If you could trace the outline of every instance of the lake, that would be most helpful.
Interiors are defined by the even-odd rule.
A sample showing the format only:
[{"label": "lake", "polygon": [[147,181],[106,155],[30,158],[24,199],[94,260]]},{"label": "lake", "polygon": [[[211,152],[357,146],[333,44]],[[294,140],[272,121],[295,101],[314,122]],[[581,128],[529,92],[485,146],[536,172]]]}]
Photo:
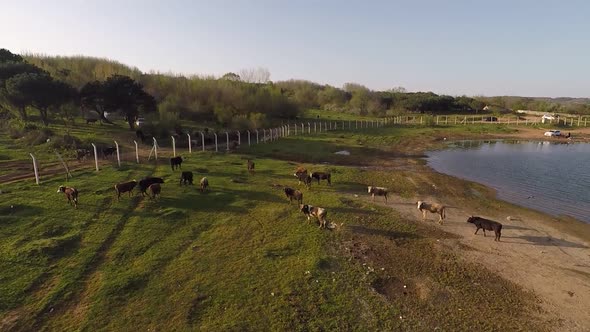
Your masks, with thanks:
[{"label": "lake", "polygon": [[496,189],[500,199],[554,215],[567,215],[590,224],[590,143],[576,143],[566,144],[555,142],[506,141],[464,141],[452,142],[446,150],[428,152],[428,165],[438,172],[480,183]]}]

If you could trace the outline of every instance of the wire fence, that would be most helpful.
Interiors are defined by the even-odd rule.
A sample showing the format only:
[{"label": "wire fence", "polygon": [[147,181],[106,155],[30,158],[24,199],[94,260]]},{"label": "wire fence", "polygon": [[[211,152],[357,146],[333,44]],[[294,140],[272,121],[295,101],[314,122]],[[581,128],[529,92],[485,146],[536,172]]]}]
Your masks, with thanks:
[{"label": "wire fence", "polygon": [[72,170],[93,168],[97,173],[106,167],[148,163],[156,162],[160,159],[201,152],[226,152],[259,144],[268,144],[287,137],[297,136],[301,137],[324,133],[330,131],[349,131],[383,127],[394,124],[395,118],[382,118],[371,120],[341,120],[300,122],[276,127],[250,130],[230,130],[214,132],[206,132],[202,131],[192,135],[187,132],[186,137],[178,135],[172,135],[169,140],[152,137],[142,141],[139,137],[126,145],[122,145],[119,141],[113,139],[113,146],[107,146],[91,143],[92,149],[80,149],[76,151],[76,158],[65,158],[59,152],[55,152],[56,159],[40,161],[34,154],[30,153],[31,161],[13,160],[0,167],[0,183],[34,179],[39,185],[42,177],[64,174],[67,180],[72,177]]},{"label": "wire fence", "polygon": [[97,172],[106,167],[146,163],[187,153],[190,154],[202,152],[225,152],[254,145],[271,143],[286,137],[308,136],[333,131],[351,131],[389,126],[401,126],[482,125],[506,125],[517,126],[556,125],[570,127],[587,127],[588,117],[567,117],[543,120],[539,117],[527,118],[512,117],[441,115],[437,116],[425,115],[406,115],[369,120],[339,120],[299,122],[276,127],[242,131],[232,130],[186,134],[186,138],[175,134],[168,139],[158,139],[151,137],[146,141],[139,138],[122,147],[117,140],[113,140],[114,146],[106,147],[92,143],[92,150],[77,150],[77,158],[65,158],[55,151],[57,159],[43,161],[41,166],[35,154],[30,154],[31,160],[27,161],[22,160],[12,161],[0,167],[0,183],[34,179],[39,185],[41,176],[49,176],[57,174],[65,174],[66,180],[72,177],[71,169],[92,168]]}]

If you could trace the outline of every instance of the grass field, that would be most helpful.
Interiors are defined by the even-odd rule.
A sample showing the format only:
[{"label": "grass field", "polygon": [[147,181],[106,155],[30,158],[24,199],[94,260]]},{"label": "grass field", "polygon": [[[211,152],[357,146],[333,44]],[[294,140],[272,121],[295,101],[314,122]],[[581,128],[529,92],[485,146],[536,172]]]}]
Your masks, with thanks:
[{"label": "grass field", "polygon": [[[288,330],[315,331],[338,330],[543,330],[535,318],[538,308],[532,295],[478,266],[465,263],[447,248],[437,245],[437,239],[452,236],[400,217],[395,211],[373,205],[365,199],[367,184],[387,185],[408,197],[425,189],[408,182],[407,173],[375,169],[358,169],[358,165],[383,158],[417,158],[411,147],[426,143],[435,146],[440,137],[510,131],[502,126],[447,127],[435,128],[380,128],[353,133],[335,132],[309,137],[292,137],[227,154],[200,153],[187,156],[182,170],[193,170],[196,180],[208,176],[212,190],[201,194],[196,187],[179,187],[179,171],[173,172],[167,164],[126,164],[120,170],[109,166],[99,172],[76,171],[69,184],[80,190],[80,206],[75,211],[56,190],[64,178],[48,178],[38,187],[31,181],[2,185],[0,213],[0,330],[241,330]],[[313,185],[311,190],[303,189],[305,202],[328,209],[328,220],[343,225],[335,230],[322,230],[308,221],[282,193],[282,186],[298,186],[292,174],[299,162],[313,170],[332,171],[334,186]],[[154,200],[136,195],[116,200],[113,184],[150,175],[164,177],[162,198]],[[256,174],[246,173],[246,158],[255,158]],[[338,150],[350,150],[351,156],[333,156]]]}]

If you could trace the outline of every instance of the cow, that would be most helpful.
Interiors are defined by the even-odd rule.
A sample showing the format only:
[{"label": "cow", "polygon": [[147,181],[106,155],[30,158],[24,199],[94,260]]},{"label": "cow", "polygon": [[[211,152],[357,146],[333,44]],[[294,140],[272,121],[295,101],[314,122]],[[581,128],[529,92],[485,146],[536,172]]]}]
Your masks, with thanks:
[{"label": "cow", "polygon": [[255,164],[252,160],[248,159],[247,162],[247,168],[248,172],[253,173],[255,170]]},{"label": "cow", "polygon": [[429,212],[434,213],[439,215],[439,224],[443,225],[442,224],[446,216],[445,212],[446,208],[445,206],[440,204],[434,203],[427,203],[422,201],[418,201],[417,203],[416,201],[417,207],[417,209],[422,212],[423,218],[423,220],[426,220],[426,213]]},{"label": "cow", "polygon": [[295,178],[296,176],[298,180],[298,184],[304,183],[308,189],[311,187],[311,183],[312,179],[310,175],[308,174],[307,170],[302,168],[298,168],[294,174]]},{"label": "cow", "polygon": [[155,183],[160,183],[158,184],[164,183],[164,179],[157,177],[146,177],[139,181],[139,188],[142,195],[143,196],[145,196],[147,191],[150,186],[151,185]]},{"label": "cow", "polygon": [[72,205],[72,203],[75,208],[77,208],[78,200],[78,190],[72,187],[70,187],[60,186],[57,191],[57,193],[64,193],[66,198],[67,198],[69,204]]},{"label": "cow", "polygon": [[201,192],[203,192],[208,188],[209,184],[207,177],[203,177],[200,181],[200,188]]},{"label": "cow", "polygon": [[171,167],[173,171],[177,168],[180,168],[181,170],[181,165],[183,161],[182,157],[180,156],[176,157],[174,157],[170,158],[170,161]]},{"label": "cow", "polygon": [[158,183],[154,183],[149,186],[149,190],[151,194],[151,198],[156,198],[156,196],[160,196],[161,190],[161,185]]},{"label": "cow", "polygon": [[118,200],[120,200],[121,194],[126,192],[130,192],[129,193],[130,198],[133,191],[133,190],[137,184],[137,180],[133,180],[128,182],[119,183],[114,186],[118,196],[117,195]]},{"label": "cow", "polygon": [[320,172],[313,172],[311,175],[312,178],[316,180],[317,180],[318,185],[320,182],[320,180],[327,180],[328,185],[331,185],[331,175],[330,173]]},{"label": "cow", "polygon": [[483,229],[484,237],[486,237],[486,230],[491,231],[493,230],[495,234],[495,241],[500,241],[502,227],[501,223],[491,220],[475,216],[470,216],[467,220],[468,223],[472,223],[476,226],[476,230],[474,234],[476,235],[479,229]]},{"label": "cow", "polygon": [[312,216],[317,218],[319,222],[319,228],[326,228],[326,222],[327,222],[326,218],[327,212],[324,208],[316,207],[315,207],[311,205],[304,204],[300,204],[300,210],[307,218],[310,223],[310,221]]},{"label": "cow", "polygon": [[383,196],[385,200],[386,204],[387,203],[388,189],[383,187],[368,186],[368,193],[371,194],[372,198],[372,202],[373,200],[374,202],[375,196]]},{"label": "cow", "polygon": [[183,171],[180,178],[180,185],[185,184],[185,185],[188,184],[193,185],[193,173],[189,171]]},{"label": "cow", "polygon": [[292,200],[295,199],[297,200],[298,204],[303,204],[303,193],[300,191],[289,187],[285,187],[284,190],[285,193],[287,197],[290,201],[291,204],[292,202]]},{"label": "cow", "polygon": [[102,149],[103,158],[107,159],[108,157],[113,155],[117,150],[116,147],[107,147]]},{"label": "cow", "polygon": [[87,118],[86,120],[85,118],[87,125],[91,123],[94,123],[98,121],[98,119],[93,119]]}]

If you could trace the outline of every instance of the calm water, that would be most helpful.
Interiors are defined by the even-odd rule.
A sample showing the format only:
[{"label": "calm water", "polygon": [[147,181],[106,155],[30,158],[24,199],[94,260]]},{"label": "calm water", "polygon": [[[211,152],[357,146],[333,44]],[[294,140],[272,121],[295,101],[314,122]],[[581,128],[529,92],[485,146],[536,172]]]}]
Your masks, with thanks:
[{"label": "calm water", "polygon": [[567,215],[590,223],[590,144],[586,143],[563,144],[546,142],[501,141],[494,142],[476,141],[462,141],[449,144],[449,150],[428,152],[428,165],[439,172],[484,184],[497,190],[500,199],[555,215]]}]

